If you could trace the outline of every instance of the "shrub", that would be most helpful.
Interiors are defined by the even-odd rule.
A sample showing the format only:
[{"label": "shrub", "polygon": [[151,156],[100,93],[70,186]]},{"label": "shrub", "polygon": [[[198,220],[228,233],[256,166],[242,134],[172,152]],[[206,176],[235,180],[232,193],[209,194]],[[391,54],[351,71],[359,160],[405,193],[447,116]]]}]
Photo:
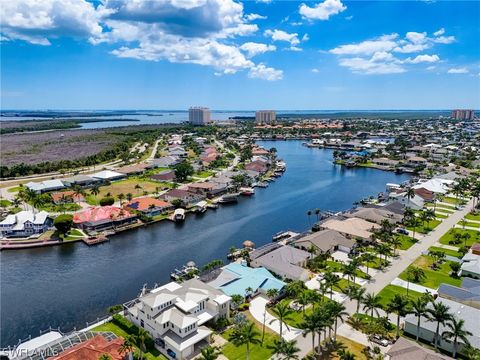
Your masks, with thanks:
[{"label": "shrub", "polygon": [[105,197],[101,199],[100,200],[99,202],[101,206],[106,206],[113,205],[115,201],[113,197]]},{"label": "shrub", "polygon": [[239,304],[238,311],[245,311],[249,309],[249,303],[244,303],[240,305]]},{"label": "shrub", "polygon": [[53,223],[56,228],[61,234],[65,234],[72,228],[73,222],[73,216],[69,214],[63,214],[56,217]]}]

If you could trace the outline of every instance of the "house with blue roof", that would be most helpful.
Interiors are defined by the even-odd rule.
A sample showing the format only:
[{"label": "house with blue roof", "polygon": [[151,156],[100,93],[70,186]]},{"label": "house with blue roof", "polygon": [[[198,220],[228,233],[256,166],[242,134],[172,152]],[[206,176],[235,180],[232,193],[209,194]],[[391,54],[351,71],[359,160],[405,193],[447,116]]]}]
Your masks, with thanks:
[{"label": "house with blue roof", "polygon": [[[269,289],[275,289],[280,293],[284,288],[286,284],[282,281],[278,279],[266,269],[262,267],[256,268],[250,268],[245,264],[231,263],[221,269],[216,277],[208,283],[210,285],[222,291],[228,296],[237,295],[245,296],[260,293],[266,294]],[[253,292],[246,291],[250,288]]]}]

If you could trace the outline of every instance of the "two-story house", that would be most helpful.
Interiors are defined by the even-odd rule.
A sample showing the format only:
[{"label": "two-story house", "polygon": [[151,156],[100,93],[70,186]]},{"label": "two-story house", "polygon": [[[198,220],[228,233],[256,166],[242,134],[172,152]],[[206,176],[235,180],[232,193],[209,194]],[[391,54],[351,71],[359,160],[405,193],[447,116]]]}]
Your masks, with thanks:
[{"label": "two-story house", "polygon": [[4,237],[28,237],[36,234],[40,234],[49,229],[52,225],[52,220],[47,212],[43,211],[36,213],[32,211],[21,211],[15,214],[8,215],[4,220],[0,222],[0,235]]},{"label": "two-story house", "polygon": [[190,358],[199,353],[200,349],[208,345],[212,331],[205,326],[207,322],[229,317],[230,302],[231,298],[220,291],[196,279],[191,279],[180,284],[172,282],[152,290],[144,295],[140,296],[133,305],[126,306],[127,316],[133,323],[149,332],[154,339],[157,348],[171,358],[181,360]]}]

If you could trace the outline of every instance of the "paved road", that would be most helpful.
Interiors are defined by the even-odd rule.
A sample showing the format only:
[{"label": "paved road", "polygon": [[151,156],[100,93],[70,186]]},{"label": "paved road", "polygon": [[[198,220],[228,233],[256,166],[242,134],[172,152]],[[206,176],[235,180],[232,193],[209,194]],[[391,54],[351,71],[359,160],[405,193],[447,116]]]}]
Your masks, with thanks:
[{"label": "paved road", "polygon": [[161,140],[162,139],[158,139],[155,143],[151,153],[147,159],[146,158],[146,162],[152,162],[155,157],[155,156],[157,152],[158,146]]}]

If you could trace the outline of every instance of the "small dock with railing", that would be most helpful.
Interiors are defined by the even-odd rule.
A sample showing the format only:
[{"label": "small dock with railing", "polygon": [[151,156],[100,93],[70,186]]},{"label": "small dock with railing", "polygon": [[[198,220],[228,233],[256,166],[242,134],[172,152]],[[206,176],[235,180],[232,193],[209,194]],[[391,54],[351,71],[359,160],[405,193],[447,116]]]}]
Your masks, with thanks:
[{"label": "small dock with railing", "polygon": [[82,240],[85,244],[89,246],[93,246],[101,243],[109,241],[108,237],[103,235],[96,235],[98,236],[94,236],[83,238]]}]

